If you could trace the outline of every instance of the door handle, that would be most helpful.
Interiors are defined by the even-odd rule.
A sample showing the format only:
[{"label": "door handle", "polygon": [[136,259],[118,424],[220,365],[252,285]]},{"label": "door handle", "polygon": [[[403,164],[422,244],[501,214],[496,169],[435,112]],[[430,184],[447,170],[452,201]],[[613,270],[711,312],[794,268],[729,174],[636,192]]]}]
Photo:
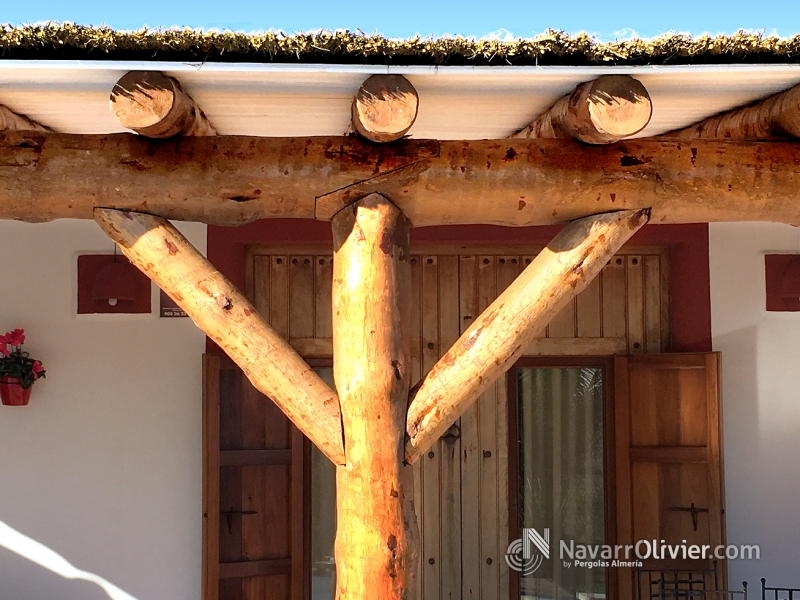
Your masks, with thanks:
[{"label": "door handle", "polygon": [[233,515],[249,515],[258,514],[258,511],[250,510],[245,510],[231,509],[227,511],[220,511],[220,515],[225,515],[229,531],[229,534],[232,534],[233,524]]},{"label": "door handle", "polygon": [[698,531],[698,517],[699,513],[709,513],[709,508],[697,508],[693,502],[689,507],[669,507],[668,510],[673,511],[685,512],[689,512],[691,515],[694,531]]}]

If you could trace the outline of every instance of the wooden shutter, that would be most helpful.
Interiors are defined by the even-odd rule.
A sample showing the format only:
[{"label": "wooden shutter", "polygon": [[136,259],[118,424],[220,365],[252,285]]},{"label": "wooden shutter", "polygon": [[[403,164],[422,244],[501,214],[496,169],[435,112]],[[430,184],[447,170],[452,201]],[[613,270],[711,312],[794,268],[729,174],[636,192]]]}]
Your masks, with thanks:
[{"label": "wooden shutter", "polygon": [[203,460],[204,475],[203,504],[203,600],[303,600],[307,595],[308,582],[303,569],[307,520],[304,516],[307,443],[302,435],[270,400],[255,390],[237,366],[227,357],[207,354],[204,359]]},{"label": "wooden shutter", "polygon": [[[718,353],[703,354],[675,354],[615,357],[615,416],[616,440],[617,544],[635,544],[637,540],[665,540],[667,544],[706,544],[714,547],[725,543]],[[626,574],[623,570],[620,574],[620,600],[635,599],[635,573]],[[668,569],[688,567],[686,562],[660,560],[643,566]],[[713,562],[692,561],[693,568],[712,568]],[[725,581],[725,564],[719,561],[720,583]]]}]

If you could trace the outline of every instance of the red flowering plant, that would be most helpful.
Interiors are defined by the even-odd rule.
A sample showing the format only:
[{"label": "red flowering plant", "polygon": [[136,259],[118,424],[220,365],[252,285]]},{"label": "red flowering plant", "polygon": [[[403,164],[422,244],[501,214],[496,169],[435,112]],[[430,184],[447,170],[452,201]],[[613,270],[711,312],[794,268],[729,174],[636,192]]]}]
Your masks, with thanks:
[{"label": "red flowering plant", "polygon": [[28,353],[22,351],[22,345],[25,340],[24,329],[15,329],[0,337],[0,377],[18,378],[23,389],[30,388],[37,379],[45,376],[45,371],[41,362],[30,357]]}]

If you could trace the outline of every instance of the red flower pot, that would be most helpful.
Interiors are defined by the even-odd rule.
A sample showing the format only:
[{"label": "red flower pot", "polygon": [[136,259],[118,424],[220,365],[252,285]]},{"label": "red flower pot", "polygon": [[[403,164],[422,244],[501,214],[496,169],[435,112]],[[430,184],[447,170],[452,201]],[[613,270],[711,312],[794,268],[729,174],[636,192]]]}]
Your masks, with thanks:
[{"label": "red flower pot", "polygon": [[19,378],[5,376],[0,379],[0,396],[3,405],[10,406],[24,406],[28,405],[32,388],[23,389]]}]

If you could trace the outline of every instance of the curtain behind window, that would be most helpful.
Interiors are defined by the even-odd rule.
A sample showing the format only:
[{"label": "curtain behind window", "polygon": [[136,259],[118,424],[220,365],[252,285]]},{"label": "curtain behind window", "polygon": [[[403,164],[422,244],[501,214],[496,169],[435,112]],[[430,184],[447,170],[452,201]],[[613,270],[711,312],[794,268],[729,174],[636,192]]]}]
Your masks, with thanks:
[{"label": "curtain behind window", "polygon": [[536,572],[521,579],[521,598],[528,600],[586,600],[605,597],[605,570],[600,568],[565,568],[559,554],[560,542],[574,540],[575,544],[605,544],[604,517],[603,405],[602,368],[518,368],[520,487],[520,528],[550,529],[550,560],[545,560]]}]

